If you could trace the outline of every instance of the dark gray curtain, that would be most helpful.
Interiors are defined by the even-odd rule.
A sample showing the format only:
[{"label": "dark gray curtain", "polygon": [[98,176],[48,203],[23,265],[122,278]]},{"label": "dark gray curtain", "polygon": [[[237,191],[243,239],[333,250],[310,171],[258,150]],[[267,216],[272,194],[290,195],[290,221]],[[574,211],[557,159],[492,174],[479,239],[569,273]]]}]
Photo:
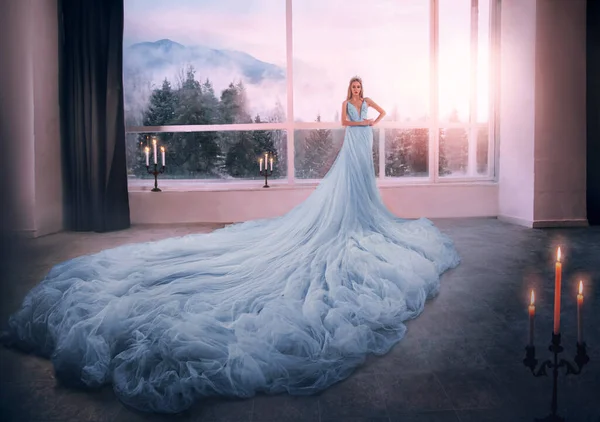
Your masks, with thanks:
[{"label": "dark gray curtain", "polygon": [[598,164],[600,160],[600,80],[595,76],[600,74],[600,0],[587,0],[587,40],[586,44],[587,52],[587,123],[587,212],[588,222],[592,225],[600,225],[600,168]]},{"label": "dark gray curtain", "polygon": [[123,0],[59,0],[59,21],[61,37],[59,46],[60,66],[60,93],[61,123],[65,188],[65,222],[68,229],[78,231],[94,231],[101,232],[124,229],[130,226],[125,149],[124,114],[122,72],[122,53],[124,10]]}]

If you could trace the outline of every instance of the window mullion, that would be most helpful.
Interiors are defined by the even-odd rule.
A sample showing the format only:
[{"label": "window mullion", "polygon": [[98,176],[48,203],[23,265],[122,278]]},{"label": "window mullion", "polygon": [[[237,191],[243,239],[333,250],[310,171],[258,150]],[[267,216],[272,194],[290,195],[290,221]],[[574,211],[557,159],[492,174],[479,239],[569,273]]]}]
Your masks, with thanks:
[{"label": "window mullion", "polygon": [[287,147],[287,179],[289,184],[294,184],[295,180],[295,173],[294,158],[295,154],[294,143],[294,107],[293,84],[293,48],[292,15],[292,0],[286,0],[286,79],[287,85],[286,89],[287,93],[286,133]]}]

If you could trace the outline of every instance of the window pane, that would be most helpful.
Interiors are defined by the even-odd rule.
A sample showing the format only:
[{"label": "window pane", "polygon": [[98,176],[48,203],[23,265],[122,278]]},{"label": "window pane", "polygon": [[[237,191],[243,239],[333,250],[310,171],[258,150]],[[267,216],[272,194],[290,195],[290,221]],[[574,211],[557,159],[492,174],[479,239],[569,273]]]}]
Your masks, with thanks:
[{"label": "window pane", "polygon": [[[316,0],[293,1],[294,109],[294,120],[299,121],[314,121],[319,114],[323,122],[339,121],[342,103],[345,99],[350,78],[357,74],[362,77],[365,96],[370,97],[387,111],[386,120],[407,121],[425,121],[429,113],[429,65],[430,61],[429,12],[429,0],[375,0],[367,2],[362,0],[328,1]],[[370,110],[370,118],[378,115],[374,110]]]},{"label": "window pane", "polygon": [[386,164],[385,173],[387,177],[428,177],[429,135],[429,129],[423,128],[417,128],[415,129],[398,129],[386,130],[385,139]]},{"label": "window pane", "polygon": [[150,179],[154,176],[147,174],[145,148],[149,147],[149,161],[153,167],[154,159],[152,137],[157,138],[158,165],[162,164],[160,147],[164,145],[166,165],[164,174],[160,175],[160,179],[216,179],[223,182],[244,179],[260,179],[264,177],[259,174],[259,158],[267,151],[274,155],[274,159],[272,179],[285,178],[287,170],[286,159],[287,143],[285,131],[234,131],[230,132],[179,132],[175,133],[139,134],[130,133],[126,135],[127,166],[130,179]]},{"label": "window pane", "polygon": [[286,104],[285,1],[249,0],[242,2],[235,0],[205,1],[189,0],[168,1],[153,0],[125,0],[124,47],[123,51],[125,114],[126,126],[240,123],[283,121],[285,114],[282,104]]},{"label": "window pane", "polygon": [[471,8],[471,0],[439,0],[439,119],[444,122],[469,122],[470,112],[469,106],[470,102],[470,54],[471,38],[470,34]]},{"label": "window pane", "polygon": [[[345,132],[345,128],[329,129],[295,130],[294,135],[295,155],[294,159],[295,173],[296,178],[301,179],[319,179],[324,177],[330,169],[336,158],[342,146]],[[379,170],[378,160],[379,154],[379,150],[378,146],[379,138],[379,129],[373,127],[373,157],[375,169],[375,174],[377,177]]]},{"label": "window pane", "polygon": [[469,133],[467,128],[446,128],[440,130],[439,147],[439,176],[459,176],[466,175],[468,171],[468,145]]},{"label": "window pane", "polygon": [[[490,100],[489,96],[490,26],[490,9],[489,0],[439,0],[439,114],[442,122],[470,122],[471,60],[476,60],[476,80],[477,122],[488,122]],[[476,58],[471,56],[471,45],[475,46],[475,39],[471,37],[471,5],[477,5],[477,31]]]}]

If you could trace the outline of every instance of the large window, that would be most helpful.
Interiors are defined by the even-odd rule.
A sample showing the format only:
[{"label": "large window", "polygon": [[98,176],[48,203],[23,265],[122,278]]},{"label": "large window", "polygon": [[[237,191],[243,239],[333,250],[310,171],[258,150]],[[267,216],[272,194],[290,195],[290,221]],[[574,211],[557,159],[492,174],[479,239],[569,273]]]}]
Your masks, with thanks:
[{"label": "large window", "polygon": [[374,130],[373,156],[376,178],[385,182],[481,180],[494,178],[494,111],[491,84],[494,68],[496,0],[372,0],[366,8],[363,0],[326,1],[318,0],[125,0],[124,85],[128,172],[131,184],[147,183],[145,148],[153,152],[152,139],[165,149],[166,171],[163,177],[208,185],[260,179],[258,159],[266,152],[273,154],[275,183],[305,183],[325,176],[343,143],[344,130],[339,121],[349,79],[356,74],[362,77],[366,94],[387,111],[387,116]]},{"label": "large window", "polygon": [[387,111],[389,121],[427,121],[430,113],[430,33],[429,29],[430,7],[428,0],[371,1],[367,3],[363,0],[347,0],[343,2],[331,2],[319,0],[293,1],[293,43],[294,121],[313,122],[319,114],[323,122],[339,122],[342,102],[345,98],[349,79],[354,75],[360,75],[363,80],[365,95],[370,97]]}]

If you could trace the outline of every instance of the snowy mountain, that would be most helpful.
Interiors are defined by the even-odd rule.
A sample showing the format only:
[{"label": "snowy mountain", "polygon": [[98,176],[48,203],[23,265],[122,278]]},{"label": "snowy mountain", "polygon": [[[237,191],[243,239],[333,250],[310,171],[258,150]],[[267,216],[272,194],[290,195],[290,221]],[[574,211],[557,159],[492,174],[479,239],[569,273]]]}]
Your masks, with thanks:
[{"label": "snowy mountain", "polygon": [[124,67],[125,77],[129,73],[146,73],[159,74],[164,70],[170,70],[174,68],[183,68],[189,65],[193,65],[199,74],[210,75],[218,71],[239,72],[250,84],[258,84],[266,80],[277,81],[285,79],[285,70],[279,66],[261,61],[250,55],[239,51],[215,49],[200,45],[186,46],[167,39],[163,39],[153,42],[140,42],[132,45],[124,49]]}]

